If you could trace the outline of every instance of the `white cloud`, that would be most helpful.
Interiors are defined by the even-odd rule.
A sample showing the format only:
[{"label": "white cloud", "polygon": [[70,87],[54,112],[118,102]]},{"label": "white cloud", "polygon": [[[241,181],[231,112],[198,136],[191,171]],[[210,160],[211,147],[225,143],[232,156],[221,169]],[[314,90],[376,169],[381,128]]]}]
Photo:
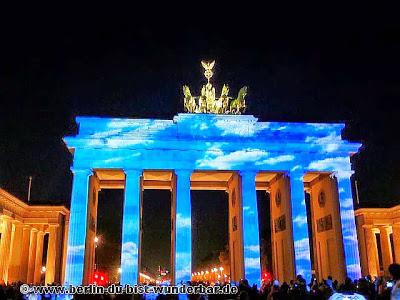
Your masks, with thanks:
[{"label": "white cloud", "polygon": [[178,213],[176,217],[176,226],[180,228],[184,228],[191,227],[191,218],[189,217],[183,217],[182,214]]},{"label": "white cloud", "polygon": [[245,258],[245,268],[248,269],[256,269],[260,268],[260,259],[258,258]]},{"label": "white cloud", "polygon": [[269,123],[260,123],[250,124],[252,123],[245,124],[237,122],[237,124],[236,124],[230,120],[229,121],[221,119],[215,122],[215,126],[222,131],[221,134],[222,136],[229,135],[233,135],[246,137],[250,137],[256,135],[258,132],[268,128],[269,127]]},{"label": "white cloud", "polygon": [[[180,262],[188,262],[186,263],[190,262],[191,258],[191,253],[189,252],[179,252],[177,251],[175,255],[176,255],[176,260]],[[179,241],[178,242],[179,244]]]},{"label": "white cloud", "polygon": [[309,242],[308,238],[304,238],[293,242],[295,243],[294,244],[295,252],[296,256],[296,260],[306,260],[310,261],[310,257]]},{"label": "white cloud", "polygon": [[132,242],[127,242],[122,244],[121,263],[121,264],[125,266],[132,267],[137,266],[138,260],[137,262],[138,252],[138,248],[136,243]]},{"label": "white cloud", "polygon": [[293,219],[293,223],[294,223],[299,227],[301,227],[307,224],[307,218],[306,216],[298,215]]},{"label": "white cloud", "polygon": [[340,180],[341,179],[348,178],[352,175],[353,171],[351,170],[350,159],[349,157],[335,157],[331,158],[326,158],[321,160],[317,160],[310,163],[308,167],[308,169],[312,170],[321,171],[335,171],[335,173],[336,177]]},{"label": "white cloud", "polygon": [[354,211],[355,210],[349,209],[341,209],[340,214],[341,214],[341,218],[342,222],[349,221],[353,221],[355,220]]},{"label": "white cloud", "polygon": [[89,136],[94,139],[99,139],[106,138],[111,136],[115,136],[119,135],[122,131],[122,129],[112,129],[114,130],[98,131],[93,134]]},{"label": "white cloud", "polygon": [[127,242],[122,244],[122,251],[128,253],[133,254],[137,253],[138,249],[137,244],[133,242]]},{"label": "white cloud", "polygon": [[353,199],[351,198],[347,198],[340,201],[340,206],[344,208],[352,208],[353,206]]},{"label": "white cloud", "polygon": [[340,144],[343,144],[343,139],[342,141],[340,134],[339,136],[336,132],[332,132],[328,135],[323,137],[307,136],[305,140],[306,143],[313,143],[321,147],[323,151],[327,152],[331,152],[335,151],[339,148]]},{"label": "white cloud", "polygon": [[346,266],[347,272],[350,276],[352,276],[356,279],[357,277],[357,279],[361,277],[361,269],[359,264],[350,264]]},{"label": "white cloud", "polygon": [[240,150],[225,154],[219,149],[213,149],[207,152],[204,158],[197,160],[196,163],[199,167],[205,167],[217,169],[228,169],[233,168],[240,165],[251,162],[256,162],[268,156],[268,153],[263,150],[257,149],[253,149],[250,148],[246,149]]},{"label": "white cloud", "polygon": [[260,250],[260,246],[258,245],[248,245],[250,246],[245,246],[245,250],[249,250],[249,251],[258,253]]},{"label": "white cloud", "polygon": [[291,169],[292,172],[297,171],[295,170],[301,169],[301,165],[297,165],[292,168]]},{"label": "white cloud", "polygon": [[68,252],[72,254],[77,254],[84,251],[85,249],[85,245],[79,245],[75,246],[68,246]]},{"label": "white cloud", "polygon": [[356,234],[352,235],[344,235],[343,237],[344,241],[348,241],[358,243],[358,239]]},{"label": "white cloud", "polygon": [[265,164],[270,165],[274,165],[278,163],[284,162],[291,161],[295,159],[295,156],[293,155],[279,155],[281,156],[271,157],[266,159],[255,163],[257,164],[255,165],[260,165]]},{"label": "white cloud", "polygon": [[104,163],[108,164],[112,163],[116,163],[121,161],[124,160],[129,160],[131,158],[137,157],[141,155],[141,153],[137,152],[131,155],[123,156],[118,156],[107,159],[104,160]]},{"label": "white cloud", "polygon": [[332,129],[332,127],[336,127],[339,126],[335,124],[319,123],[306,123],[306,125],[313,127],[314,130],[325,130]]},{"label": "white cloud", "polygon": [[188,269],[186,269],[176,270],[175,276],[176,276],[177,283],[181,283],[179,281],[183,280],[184,281],[190,281],[191,279],[191,272],[189,267]]}]

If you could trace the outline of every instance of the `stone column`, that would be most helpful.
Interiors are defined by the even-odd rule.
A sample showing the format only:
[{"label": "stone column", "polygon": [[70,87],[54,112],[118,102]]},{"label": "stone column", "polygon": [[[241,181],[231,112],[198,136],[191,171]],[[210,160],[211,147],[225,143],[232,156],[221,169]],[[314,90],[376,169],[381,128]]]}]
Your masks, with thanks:
[{"label": "stone column", "polygon": [[259,231],[257,199],[255,180],[256,172],[254,171],[240,171],[241,178],[242,210],[243,219],[242,223],[243,229],[243,239],[245,278],[249,281],[250,285],[257,284],[260,286],[261,280],[261,267],[260,254]]},{"label": "stone column", "polygon": [[121,284],[138,284],[138,255],[140,244],[139,246],[140,206],[140,177],[142,174],[142,170],[125,170],[126,179],[125,180],[125,196],[123,208],[122,238],[121,261]]},{"label": "stone column", "polygon": [[392,227],[393,239],[394,247],[394,258],[396,263],[400,264],[400,224],[394,224]]},{"label": "stone column", "polygon": [[37,284],[41,283],[41,271],[42,267],[43,249],[44,233],[43,231],[39,231],[37,235],[36,253],[35,258],[34,277],[33,281],[36,285]]},{"label": "stone column", "polygon": [[23,255],[22,250],[22,243],[23,227],[22,223],[18,222],[14,222],[13,227],[11,249],[9,266],[8,269],[8,282],[15,282],[19,280],[19,275],[21,263],[21,256]]},{"label": "stone column", "polygon": [[190,182],[191,170],[175,170],[176,178],[176,206],[175,229],[176,234],[175,245],[175,284],[185,283],[191,280],[192,258],[191,221],[191,203]]},{"label": "stone column", "polygon": [[381,226],[380,228],[379,226],[380,234],[380,240],[382,255],[382,261],[384,272],[385,275],[389,275],[388,269],[389,265],[393,262],[391,250],[389,234],[389,230],[388,226]]},{"label": "stone column", "polygon": [[304,170],[300,168],[290,172],[290,189],[292,212],[292,226],[295,256],[296,273],[302,275],[308,283],[311,278],[311,263],[309,237],[307,226],[303,225],[308,223],[307,216],[307,212],[305,202],[305,196],[303,178]]},{"label": "stone column", "polygon": [[8,273],[8,266],[10,254],[11,238],[12,229],[12,225],[11,221],[7,218],[3,218],[3,220],[2,224],[3,228],[0,245],[0,283],[5,283],[7,279]]},{"label": "stone column", "polygon": [[364,229],[366,244],[367,255],[368,267],[368,274],[372,276],[378,276],[379,274],[379,267],[377,247],[375,234],[372,226],[365,226]]},{"label": "stone column", "polygon": [[353,202],[348,200],[352,198],[352,193],[350,177],[352,173],[349,159],[349,170],[339,171],[336,174],[338,184],[338,188],[340,207],[340,211],[342,230],[346,266],[347,270],[347,276],[354,280],[355,279],[359,279],[361,275],[360,259],[358,245],[358,239],[357,235],[354,211]]},{"label": "stone column", "polygon": [[50,284],[54,283],[55,279],[55,271],[56,259],[57,255],[56,251],[58,243],[58,238],[57,233],[58,225],[50,225],[49,228],[48,249],[47,247],[46,269],[45,280],[45,284]]},{"label": "stone column", "polygon": [[36,228],[32,228],[31,232],[30,233],[29,255],[27,273],[27,283],[33,283],[34,279],[35,265],[36,255],[37,237],[38,231]]},{"label": "stone column", "polygon": [[31,229],[29,225],[24,225],[23,227],[22,240],[22,244],[21,253],[22,251],[20,270],[19,277],[22,282],[28,282],[27,279],[28,272],[29,254],[30,243]]},{"label": "stone column", "polygon": [[87,227],[88,195],[89,176],[93,173],[88,169],[84,169],[82,170],[73,170],[74,175],[70,209],[70,219],[68,240],[67,253],[65,277],[65,283],[75,285],[81,285],[83,280],[84,260]]}]

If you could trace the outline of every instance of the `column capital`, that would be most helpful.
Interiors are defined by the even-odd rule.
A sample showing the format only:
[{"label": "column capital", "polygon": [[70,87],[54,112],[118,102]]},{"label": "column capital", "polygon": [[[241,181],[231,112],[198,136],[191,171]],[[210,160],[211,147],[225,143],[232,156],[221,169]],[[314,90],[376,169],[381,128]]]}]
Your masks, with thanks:
[{"label": "column capital", "polygon": [[2,215],[0,218],[0,220],[7,222],[9,222],[13,220],[11,216],[6,215]]},{"label": "column capital", "polygon": [[93,173],[92,169],[88,168],[77,168],[71,167],[70,169],[73,174],[76,175],[85,175],[89,176],[94,174]]},{"label": "column capital", "polygon": [[23,225],[23,221],[22,223],[21,221],[16,219],[12,219],[11,222],[13,225],[18,226],[22,226]]},{"label": "column capital", "polygon": [[61,225],[56,223],[50,223],[52,224],[48,224],[48,229],[53,228],[51,229],[57,228]]},{"label": "column capital", "polygon": [[377,226],[380,232],[384,231],[384,232],[388,233],[390,228],[390,226],[388,225],[379,225],[381,226]]}]

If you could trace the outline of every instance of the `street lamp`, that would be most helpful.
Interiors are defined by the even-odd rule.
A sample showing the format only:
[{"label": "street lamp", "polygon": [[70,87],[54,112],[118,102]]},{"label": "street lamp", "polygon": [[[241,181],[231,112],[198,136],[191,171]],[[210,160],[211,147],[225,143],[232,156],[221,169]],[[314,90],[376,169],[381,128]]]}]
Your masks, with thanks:
[{"label": "street lamp", "polygon": [[[96,251],[95,249],[94,254],[94,269],[97,270],[97,258]],[[94,242],[95,248],[96,250],[97,248],[99,240],[99,237],[97,236],[94,237]]]}]

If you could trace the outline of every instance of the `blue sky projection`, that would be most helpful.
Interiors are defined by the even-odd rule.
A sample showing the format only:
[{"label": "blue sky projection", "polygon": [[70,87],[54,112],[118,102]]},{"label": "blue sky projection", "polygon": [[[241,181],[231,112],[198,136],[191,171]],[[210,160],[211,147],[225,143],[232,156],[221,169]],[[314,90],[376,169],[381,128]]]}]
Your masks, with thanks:
[{"label": "blue sky projection", "polygon": [[[176,277],[178,281],[190,280],[191,249],[190,223],[191,221],[187,171],[200,170],[232,170],[247,174],[243,191],[243,208],[244,222],[257,220],[253,215],[257,213],[254,185],[248,179],[250,175],[260,171],[286,171],[290,177],[292,190],[293,230],[295,252],[296,272],[304,274],[307,278],[311,276],[306,213],[302,183],[303,173],[310,171],[333,171],[338,179],[342,227],[348,275],[353,278],[360,277],[360,271],[350,179],[352,172],[350,162],[350,153],[357,152],[361,144],[341,140],[341,134],[344,124],[326,124],[271,122],[258,122],[254,116],[244,115],[179,114],[172,120],[99,118],[95,117],[78,117],[79,134],[73,137],[64,137],[69,148],[75,148],[73,169],[83,173],[94,168],[115,168],[127,170],[163,169],[172,170],[187,170],[178,176],[177,207]],[[68,245],[66,282],[76,284],[82,280],[83,259],[86,222],[83,217],[87,214],[84,206],[87,200],[87,175],[79,175],[74,180],[71,209],[70,231]],[[138,237],[127,228],[132,228],[130,219],[138,221],[138,211],[136,207],[138,199],[137,183],[132,183],[130,190],[126,192],[126,207],[130,207],[123,221],[123,231],[122,278],[124,282],[136,282],[137,265]],[[259,282],[259,238],[253,231],[258,230],[258,224],[245,224],[244,238],[245,272],[250,282]]]}]

